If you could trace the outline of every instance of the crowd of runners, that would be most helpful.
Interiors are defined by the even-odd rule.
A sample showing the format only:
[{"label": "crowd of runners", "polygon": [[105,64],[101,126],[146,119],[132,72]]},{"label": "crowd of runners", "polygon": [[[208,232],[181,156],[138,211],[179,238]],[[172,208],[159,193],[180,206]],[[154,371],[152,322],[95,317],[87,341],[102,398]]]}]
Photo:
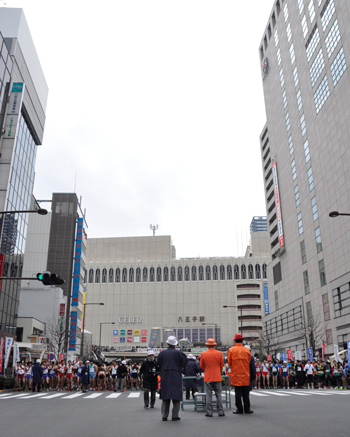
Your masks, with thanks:
[{"label": "crowd of runners", "polygon": [[[350,373],[347,365],[340,362],[318,361],[275,361],[260,360],[255,357],[256,378],[254,385],[256,389],[293,389],[297,388],[318,389],[345,389],[350,388]],[[136,391],[142,389],[142,374],[141,367],[142,363],[123,361],[119,362],[113,361],[109,363],[86,362],[89,374],[89,384],[87,389],[91,391],[100,390],[110,390],[119,391],[132,390]],[[81,377],[83,365],[83,361],[54,362],[45,361],[41,364],[43,371],[42,389],[48,391],[54,390],[59,391],[82,390],[82,384]],[[32,390],[32,363],[18,362],[15,368],[15,386],[17,390]],[[227,363],[222,370],[223,375],[230,373]]]}]

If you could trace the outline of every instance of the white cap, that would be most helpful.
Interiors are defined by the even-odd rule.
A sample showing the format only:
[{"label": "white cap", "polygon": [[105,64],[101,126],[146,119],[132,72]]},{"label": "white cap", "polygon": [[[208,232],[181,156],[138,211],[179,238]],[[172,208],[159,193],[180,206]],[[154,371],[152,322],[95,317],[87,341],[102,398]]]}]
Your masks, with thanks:
[{"label": "white cap", "polygon": [[86,363],[90,363],[89,359],[88,361],[87,359]]},{"label": "white cap", "polygon": [[39,358],[38,360],[37,358],[36,363],[39,363],[40,365],[41,362]]},{"label": "white cap", "polygon": [[124,359],[121,363],[125,365],[126,363],[126,361]]},{"label": "white cap", "polygon": [[154,355],[154,351],[152,350],[148,350],[147,355],[147,356]]},{"label": "white cap", "polygon": [[192,354],[188,354],[187,358],[190,359],[196,360],[194,359],[196,359],[194,355]]},{"label": "white cap", "polygon": [[246,348],[250,350],[251,350],[250,345],[246,344],[248,345],[245,345]]},{"label": "white cap", "polygon": [[283,361],[284,364],[287,364],[287,361]]},{"label": "white cap", "polygon": [[178,343],[175,337],[173,336],[169,336],[167,340],[166,341],[167,344],[171,345],[176,346]]}]

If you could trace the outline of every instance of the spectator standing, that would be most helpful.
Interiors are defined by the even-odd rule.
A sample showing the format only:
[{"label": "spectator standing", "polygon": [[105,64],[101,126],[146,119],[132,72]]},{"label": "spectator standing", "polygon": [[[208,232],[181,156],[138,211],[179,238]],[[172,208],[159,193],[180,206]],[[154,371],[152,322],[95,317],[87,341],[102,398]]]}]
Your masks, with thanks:
[{"label": "spectator standing", "polygon": [[217,403],[217,412],[220,417],[225,416],[222,403],[222,380],[221,371],[224,366],[223,353],[214,349],[217,344],[213,338],[209,338],[206,343],[208,350],[201,354],[200,366],[204,373],[204,380],[206,388],[206,412],[205,416],[209,417],[213,417],[212,396],[212,392],[214,391]]},{"label": "spectator standing", "polygon": [[41,390],[41,386],[43,375],[43,371],[42,367],[40,363],[41,363],[40,359],[38,359],[37,358],[36,363],[33,367],[33,379],[32,390],[34,393],[36,385],[37,387],[37,391],[40,392]]},{"label": "spectator standing", "polygon": [[155,403],[156,399],[156,393],[158,385],[157,373],[158,371],[158,365],[154,357],[154,351],[149,350],[147,354],[147,358],[142,364],[140,370],[140,376],[143,380],[144,398],[144,407],[148,408],[150,402],[150,408],[154,408]]},{"label": "spectator standing", "polygon": [[120,363],[122,364],[118,366],[117,373],[117,387],[122,393],[124,390],[124,378],[126,377],[127,373],[126,361],[124,360]]},{"label": "spectator standing", "polygon": [[[202,372],[202,370],[194,355],[192,354],[188,354],[187,359],[188,359],[188,363],[187,363],[185,368],[184,375],[190,377],[194,377]],[[196,379],[193,379],[189,380],[184,380],[184,386],[186,389],[186,399],[189,400],[191,391],[192,391],[192,396],[194,399],[194,395],[197,390],[197,383]]]},{"label": "spectator standing", "polygon": [[[235,388],[235,394],[236,410],[232,414],[243,414],[243,405],[244,405],[244,414],[252,414],[253,412],[250,408],[249,390],[250,380],[250,370],[251,354],[249,350],[243,346],[244,337],[240,334],[236,334],[234,338],[234,345],[228,350],[227,360],[231,370],[231,383]],[[243,404],[241,403],[243,398]]]},{"label": "spectator standing", "polygon": [[172,413],[172,421],[177,421],[181,419],[178,415],[180,407],[180,402],[182,399],[182,374],[187,363],[187,357],[180,351],[175,349],[175,347],[178,343],[174,336],[169,336],[167,340],[168,348],[164,350],[162,350],[158,356],[158,363],[161,374],[161,380],[160,399],[162,399],[161,412],[163,421],[167,420],[169,414],[170,404],[171,400],[173,404]]},{"label": "spectator standing", "polygon": [[85,365],[82,366],[81,373],[82,392],[87,392],[89,385],[89,361],[86,361]]}]

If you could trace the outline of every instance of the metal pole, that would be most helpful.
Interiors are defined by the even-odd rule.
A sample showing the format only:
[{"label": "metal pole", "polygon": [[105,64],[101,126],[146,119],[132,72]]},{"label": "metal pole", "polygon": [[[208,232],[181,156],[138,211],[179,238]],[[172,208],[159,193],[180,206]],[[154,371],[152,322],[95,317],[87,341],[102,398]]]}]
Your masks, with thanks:
[{"label": "metal pole", "polygon": [[241,334],[243,337],[243,319],[242,312],[242,308],[240,308],[241,314]]},{"label": "metal pole", "polygon": [[99,354],[101,354],[101,327],[102,323],[100,323],[100,327],[99,340]]}]

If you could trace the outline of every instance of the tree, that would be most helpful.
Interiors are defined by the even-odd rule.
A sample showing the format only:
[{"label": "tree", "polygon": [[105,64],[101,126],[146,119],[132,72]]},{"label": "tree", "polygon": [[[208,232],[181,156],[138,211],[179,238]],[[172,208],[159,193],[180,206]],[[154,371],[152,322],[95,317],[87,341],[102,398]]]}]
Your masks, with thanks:
[{"label": "tree", "polygon": [[54,353],[56,360],[59,358],[59,354],[64,352],[64,344],[65,340],[66,328],[65,318],[62,317],[57,320],[54,316],[51,321],[47,323],[46,327],[47,337],[47,342],[49,350]]},{"label": "tree", "polygon": [[325,341],[325,328],[324,323],[320,314],[317,310],[314,314],[310,309],[305,316],[305,312],[302,317],[301,326],[299,330],[298,330],[305,340],[307,347],[312,348],[314,355],[318,347],[319,349]]},{"label": "tree", "polygon": [[257,346],[259,357],[262,359],[263,356],[271,355],[276,356],[277,353],[283,349],[280,344],[276,335],[271,334],[271,328],[267,328],[265,323],[263,325],[263,329],[259,330],[258,333]]}]

